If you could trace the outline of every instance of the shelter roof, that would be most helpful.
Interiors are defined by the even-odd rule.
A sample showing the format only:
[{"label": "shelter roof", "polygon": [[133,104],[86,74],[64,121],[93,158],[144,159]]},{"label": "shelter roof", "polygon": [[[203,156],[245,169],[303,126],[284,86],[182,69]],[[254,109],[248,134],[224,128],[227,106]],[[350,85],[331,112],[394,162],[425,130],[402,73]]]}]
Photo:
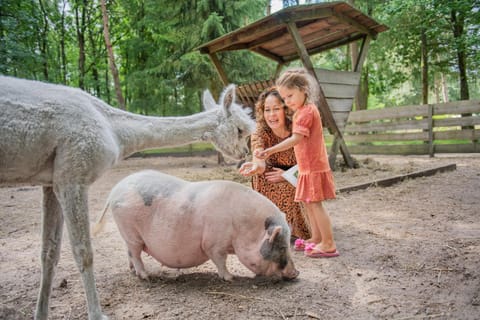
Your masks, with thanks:
[{"label": "shelter roof", "polygon": [[301,36],[309,55],[314,54],[353,42],[368,36],[375,39],[377,34],[388,29],[385,25],[381,24],[345,2],[329,2],[288,7],[274,13],[243,27],[202,45],[198,48],[201,53],[209,54],[237,50],[250,50],[282,64],[295,60],[299,58],[295,42],[291,39],[287,25],[294,22]]}]

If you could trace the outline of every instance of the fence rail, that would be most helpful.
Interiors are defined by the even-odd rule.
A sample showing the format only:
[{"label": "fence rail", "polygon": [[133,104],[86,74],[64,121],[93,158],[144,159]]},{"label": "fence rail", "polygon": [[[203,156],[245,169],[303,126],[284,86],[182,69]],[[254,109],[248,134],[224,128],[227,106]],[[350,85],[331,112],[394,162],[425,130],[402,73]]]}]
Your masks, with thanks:
[{"label": "fence rail", "polygon": [[[480,100],[466,100],[446,103],[396,107],[374,110],[351,111],[344,131],[344,138],[351,153],[358,154],[428,154],[432,156],[436,153],[471,153],[480,152]],[[327,142],[331,141],[331,137],[327,137]]]}]

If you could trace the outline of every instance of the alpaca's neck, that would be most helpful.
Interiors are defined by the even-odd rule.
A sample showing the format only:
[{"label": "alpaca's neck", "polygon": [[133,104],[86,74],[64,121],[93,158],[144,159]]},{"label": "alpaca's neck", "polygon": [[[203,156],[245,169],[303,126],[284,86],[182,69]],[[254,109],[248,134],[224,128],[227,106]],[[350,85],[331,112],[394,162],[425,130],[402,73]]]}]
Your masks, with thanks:
[{"label": "alpaca's neck", "polygon": [[189,116],[179,117],[154,117],[142,116],[129,113],[116,113],[110,116],[110,120],[117,139],[120,146],[121,158],[124,158],[136,152],[163,147],[182,145],[198,141],[209,141],[209,138],[216,127],[220,124],[217,115],[220,110],[210,110]]}]

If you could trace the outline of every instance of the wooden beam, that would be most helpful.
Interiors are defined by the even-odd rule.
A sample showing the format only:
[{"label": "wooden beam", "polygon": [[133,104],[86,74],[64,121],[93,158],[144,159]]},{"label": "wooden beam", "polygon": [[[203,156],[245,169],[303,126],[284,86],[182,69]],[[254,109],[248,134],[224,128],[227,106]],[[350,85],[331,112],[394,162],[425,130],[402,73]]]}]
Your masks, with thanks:
[{"label": "wooden beam", "polygon": [[[356,34],[358,35],[353,35],[346,38],[343,38],[339,40],[327,43],[326,45],[316,47],[316,48],[309,50],[309,54],[313,55],[345,45],[363,38],[365,36],[362,34]],[[298,59],[297,55],[287,55],[283,57],[283,58],[285,62],[290,62]]]},{"label": "wooden beam", "polygon": [[284,61],[281,56],[276,55],[270,52],[259,47],[257,48],[251,50],[251,51],[268,58],[273,60],[278,63],[283,63]]},{"label": "wooden beam", "polygon": [[[297,48],[298,54],[305,68],[314,76],[317,81],[319,90],[318,107],[330,132],[338,139],[337,143],[339,144],[346,164],[351,168],[353,168],[354,164],[353,160],[350,155],[347,147],[340,131],[337,126],[330,109],[322,88],[320,85],[313,66],[307,51],[303,43],[303,41],[294,22],[288,22],[287,27]],[[329,156],[329,162],[332,170],[335,170],[336,153]]]},{"label": "wooden beam", "polygon": [[373,38],[375,39],[377,34],[373,32],[373,31],[359,23],[353,19],[336,10],[333,10],[332,15],[336,17],[340,21],[352,26],[364,34],[368,35]]},{"label": "wooden beam", "polygon": [[337,188],[336,193],[342,193],[366,189],[370,187],[387,187],[403,181],[407,179],[414,179],[420,177],[432,176],[437,173],[456,170],[456,164],[450,164],[441,166],[430,169],[422,170],[403,175],[396,176],[388,178],[376,180],[361,184]]},{"label": "wooden beam", "polygon": [[334,14],[333,8],[313,8],[315,9],[304,7],[308,11],[302,11],[300,12],[296,10],[299,7],[290,7],[293,9],[287,9],[282,12],[277,13],[278,19],[283,22],[287,24],[291,22],[300,22],[300,21],[317,19],[328,18]]},{"label": "wooden beam", "polygon": [[284,63],[278,63],[276,68],[274,76],[274,80],[276,81],[276,80],[279,76],[282,69],[284,65]]},{"label": "wooden beam", "polygon": [[227,86],[229,83],[227,76],[216,54],[214,53],[209,53],[209,56],[212,62],[216,68],[218,74],[224,85]]},{"label": "wooden beam", "polygon": [[357,60],[354,67],[353,71],[361,73],[363,65],[367,55],[371,39],[372,38],[367,36],[363,38],[361,46],[359,52]]}]

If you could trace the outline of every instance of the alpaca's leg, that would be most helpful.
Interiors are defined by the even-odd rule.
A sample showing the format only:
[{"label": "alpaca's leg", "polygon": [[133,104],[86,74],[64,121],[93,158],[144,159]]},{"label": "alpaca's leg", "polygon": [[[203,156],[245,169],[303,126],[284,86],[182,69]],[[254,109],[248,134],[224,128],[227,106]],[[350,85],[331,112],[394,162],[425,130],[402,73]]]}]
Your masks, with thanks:
[{"label": "alpaca's leg", "polygon": [[102,314],[95,283],[93,267],[93,252],[90,239],[88,208],[88,187],[84,185],[72,184],[71,182],[68,184],[60,185],[56,185],[55,191],[62,206],[74,257],[78,268],[81,273],[87,300],[89,320],[93,320],[108,319]]},{"label": "alpaca's leg", "polygon": [[59,260],[63,228],[63,217],[60,206],[54,193],[52,187],[43,187],[43,208],[42,231],[42,240],[41,265],[42,275],[39,296],[37,302],[36,314],[35,319],[39,320],[43,319],[47,319],[49,306],[49,298],[51,291],[53,277]]}]

